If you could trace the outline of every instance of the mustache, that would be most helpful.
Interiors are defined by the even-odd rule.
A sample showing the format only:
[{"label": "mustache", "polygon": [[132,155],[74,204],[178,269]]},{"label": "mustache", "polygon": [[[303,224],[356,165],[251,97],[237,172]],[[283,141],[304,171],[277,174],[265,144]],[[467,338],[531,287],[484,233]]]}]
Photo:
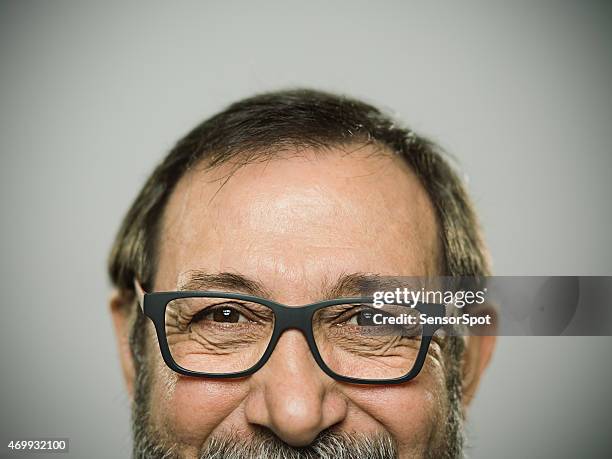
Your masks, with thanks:
[{"label": "mustache", "polygon": [[[371,435],[359,434],[349,434],[342,432],[323,431],[310,445],[302,447],[292,447],[281,440],[271,432],[264,428],[258,428],[255,432],[246,437],[239,434],[217,435],[208,439],[198,455],[198,459],[380,459],[397,459],[398,453],[395,443],[390,434],[386,432]],[[181,457],[177,450],[176,445],[168,445],[159,439],[145,434],[138,438],[134,450],[133,458],[152,458],[173,459]]]},{"label": "mustache", "polygon": [[265,429],[260,429],[243,440],[236,440],[241,436],[234,435],[216,436],[208,440],[200,454],[198,459],[364,459],[396,459],[398,455],[395,442],[387,432],[370,435],[360,434],[349,435],[342,432],[323,431],[309,446],[299,447],[293,447],[285,443],[272,433]]}]

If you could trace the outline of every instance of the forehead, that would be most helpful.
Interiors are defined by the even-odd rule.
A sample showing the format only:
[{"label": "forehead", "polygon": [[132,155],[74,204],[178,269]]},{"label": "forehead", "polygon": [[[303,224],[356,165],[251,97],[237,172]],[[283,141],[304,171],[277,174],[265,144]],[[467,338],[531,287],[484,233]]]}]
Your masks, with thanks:
[{"label": "forehead", "polygon": [[210,272],[232,272],[253,278],[275,291],[280,292],[290,283],[296,288],[333,280],[342,274],[357,273],[375,273],[385,275],[424,275],[436,273],[440,265],[440,247],[434,210],[427,194],[414,173],[400,158],[369,146],[350,152],[340,149],[323,152],[310,151],[281,153],[269,159],[240,166],[225,164],[213,169],[202,166],[193,168],[178,183],[169,200],[164,213],[160,235],[156,289],[174,289],[181,274],[194,269]]}]

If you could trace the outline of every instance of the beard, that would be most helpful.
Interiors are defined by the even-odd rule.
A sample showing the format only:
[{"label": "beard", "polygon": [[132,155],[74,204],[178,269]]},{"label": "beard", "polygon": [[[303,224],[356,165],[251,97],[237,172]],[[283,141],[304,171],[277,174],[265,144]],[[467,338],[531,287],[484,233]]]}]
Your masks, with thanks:
[{"label": "beard", "polygon": [[[229,435],[216,435],[209,438],[198,453],[198,459],[391,459],[399,458],[396,442],[388,432],[367,435],[363,434],[350,435],[332,428],[322,431],[312,443],[305,447],[293,447],[285,443],[267,429],[256,426],[253,433],[245,437],[241,434]],[[149,417],[151,374],[148,364],[142,359],[137,359],[137,373],[134,390],[134,400],[132,408],[133,458],[142,459],[179,459],[183,457],[180,452],[180,445],[168,439],[151,424]],[[458,358],[450,358],[459,356],[464,349],[458,339],[451,337],[446,384],[448,399],[448,412],[440,424],[441,434],[432,436],[425,450],[424,459],[463,459],[463,418],[461,406],[461,382]],[[133,347],[134,355],[138,351]]]},{"label": "beard", "polygon": [[[323,432],[309,446],[296,448],[286,444],[268,430],[257,427],[254,433],[242,439],[237,435],[226,435],[212,437],[207,441],[198,455],[198,459],[364,459],[394,459],[398,457],[395,445],[389,434],[381,434],[374,436],[349,436],[344,433],[338,433],[327,430]],[[170,445],[150,435],[144,435],[134,444],[134,458],[152,458],[177,459],[182,456],[176,451],[176,445]]]}]

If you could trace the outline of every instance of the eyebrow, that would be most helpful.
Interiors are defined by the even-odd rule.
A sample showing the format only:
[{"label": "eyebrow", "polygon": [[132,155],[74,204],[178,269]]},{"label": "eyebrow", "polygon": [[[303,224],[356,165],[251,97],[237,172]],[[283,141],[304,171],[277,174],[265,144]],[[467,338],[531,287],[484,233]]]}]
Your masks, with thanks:
[{"label": "eyebrow", "polygon": [[189,290],[193,291],[210,290],[222,290],[232,292],[238,292],[263,297],[268,297],[269,293],[260,283],[245,276],[235,273],[228,272],[212,273],[208,273],[202,270],[191,270],[181,274],[178,286],[178,290]]},{"label": "eyebrow", "polygon": [[[237,273],[227,272],[211,273],[201,270],[191,270],[181,274],[178,286],[178,290],[188,291],[219,290],[229,292],[237,292],[265,298],[271,298],[270,292],[259,282]],[[333,284],[323,285],[321,289],[321,300],[360,296],[370,296],[374,291],[395,288],[398,284],[397,280],[387,277],[383,277],[378,274],[362,273],[342,274]]]},{"label": "eyebrow", "polygon": [[350,274],[345,274],[339,277],[337,281],[331,288],[327,290],[325,297],[329,299],[356,296],[372,296],[374,291],[391,290],[401,285],[396,277],[386,276],[381,276],[380,274],[368,273],[354,273]]}]

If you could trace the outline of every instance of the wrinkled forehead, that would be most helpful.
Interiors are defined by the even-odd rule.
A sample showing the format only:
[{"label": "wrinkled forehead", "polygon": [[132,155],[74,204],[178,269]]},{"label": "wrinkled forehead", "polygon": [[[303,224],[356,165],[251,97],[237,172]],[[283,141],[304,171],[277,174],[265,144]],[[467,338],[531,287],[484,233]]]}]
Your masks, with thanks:
[{"label": "wrinkled forehead", "polygon": [[158,278],[168,288],[186,271],[192,269],[237,272],[273,283],[328,279],[352,272],[364,272],[388,275],[425,275],[438,273],[441,262],[441,250],[435,213],[427,193],[416,176],[401,158],[366,147],[355,150],[340,149],[323,153],[311,150],[287,153],[241,165],[226,164],[210,169],[202,165],[193,168],[179,181],[168,202],[163,217],[158,247]]}]

